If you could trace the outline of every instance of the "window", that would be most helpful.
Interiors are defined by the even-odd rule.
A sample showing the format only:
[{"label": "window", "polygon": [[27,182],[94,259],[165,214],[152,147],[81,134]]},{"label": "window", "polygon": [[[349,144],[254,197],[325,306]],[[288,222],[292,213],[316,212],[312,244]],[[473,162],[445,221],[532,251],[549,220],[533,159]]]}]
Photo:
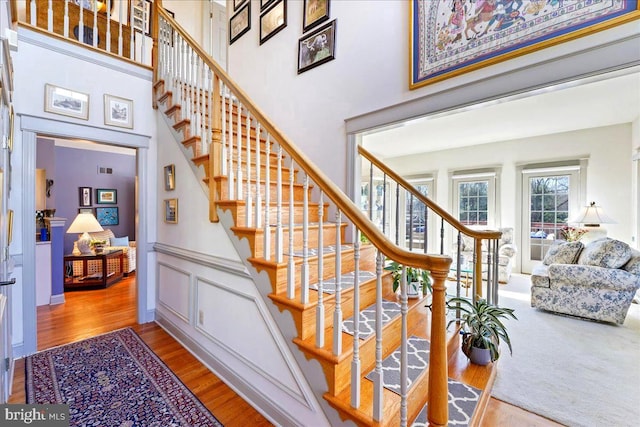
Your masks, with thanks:
[{"label": "window", "polygon": [[496,172],[483,172],[483,173],[459,175],[453,175],[453,196],[454,204],[453,208],[454,214],[464,225],[471,226],[476,226],[479,228],[488,228],[493,227],[496,222],[495,190],[496,182]]}]

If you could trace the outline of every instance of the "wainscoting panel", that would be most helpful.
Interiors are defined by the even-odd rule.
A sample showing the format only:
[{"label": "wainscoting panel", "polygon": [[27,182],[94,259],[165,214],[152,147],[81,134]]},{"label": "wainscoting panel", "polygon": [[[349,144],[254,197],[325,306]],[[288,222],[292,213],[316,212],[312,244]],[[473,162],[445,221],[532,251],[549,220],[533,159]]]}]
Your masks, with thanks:
[{"label": "wainscoting panel", "polygon": [[158,288],[158,303],[188,323],[189,319],[190,294],[191,274],[187,271],[167,263],[159,262],[157,266]]}]

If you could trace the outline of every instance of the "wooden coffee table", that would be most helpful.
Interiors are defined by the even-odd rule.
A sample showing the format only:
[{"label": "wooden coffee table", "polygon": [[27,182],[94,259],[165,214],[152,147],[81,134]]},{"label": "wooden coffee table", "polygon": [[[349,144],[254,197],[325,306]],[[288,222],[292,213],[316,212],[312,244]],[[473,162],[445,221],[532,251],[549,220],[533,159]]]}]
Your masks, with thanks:
[{"label": "wooden coffee table", "polygon": [[[82,274],[78,276],[64,277],[64,286],[65,290],[96,288],[105,288],[119,281],[123,276],[123,251],[120,249],[113,250],[106,250],[101,253],[76,255],[70,254],[64,256],[64,260],[65,266],[69,263],[76,261],[82,261]],[[100,271],[88,275],[88,264],[91,261],[100,262]],[[116,264],[116,268],[109,268],[110,265]],[[116,259],[115,263],[108,261]]]}]

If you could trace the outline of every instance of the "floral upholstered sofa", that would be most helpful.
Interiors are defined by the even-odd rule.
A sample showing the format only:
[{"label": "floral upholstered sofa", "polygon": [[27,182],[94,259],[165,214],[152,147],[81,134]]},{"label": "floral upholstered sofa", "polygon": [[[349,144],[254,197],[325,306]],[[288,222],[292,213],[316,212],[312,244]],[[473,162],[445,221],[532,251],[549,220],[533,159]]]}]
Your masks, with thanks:
[{"label": "floral upholstered sofa", "polygon": [[581,241],[560,243],[550,248],[541,265],[536,266],[532,272],[531,281],[531,306],[546,310],[606,322],[623,323],[635,294],[640,286],[640,253],[623,242],[608,238],[603,238],[591,242],[584,246]]}]

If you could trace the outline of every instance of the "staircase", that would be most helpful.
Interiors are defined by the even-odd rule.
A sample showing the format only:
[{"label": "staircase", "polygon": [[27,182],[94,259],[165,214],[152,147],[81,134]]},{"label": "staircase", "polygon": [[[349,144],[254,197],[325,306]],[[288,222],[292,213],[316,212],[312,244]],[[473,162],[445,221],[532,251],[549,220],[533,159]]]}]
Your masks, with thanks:
[{"label": "staircase", "polygon": [[[298,334],[293,341],[304,355],[319,361],[329,386],[322,397],[345,419],[360,425],[478,425],[489,395],[481,390],[490,387],[494,370],[468,365],[460,356],[457,330],[446,331],[445,301],[445,280],[449,272],[450,257],[408,252],[393,243],[285,137],[161,7],[154,7],[156,25],[154,98],[159,109],[172,123],[193,163],[201,171],[203,184],[209,193],[211,221],[217,221],[220,213],[230,214],[233,224],[230,229],[237,237],[248,241],[252,256],[244,261],[258,273],[266,271],[271,283],[270,301],[281,310],[291,312]],[[433,279],[433,293],[421,298],[408,298],[406,280],[402,280],[399,294],[393,293],[391,273],[383,269],[388,259],[429,270]],[[484,377],[469,386],[461,382],[478,376]],[[455,390],[475,397],[459,400]]]}]

